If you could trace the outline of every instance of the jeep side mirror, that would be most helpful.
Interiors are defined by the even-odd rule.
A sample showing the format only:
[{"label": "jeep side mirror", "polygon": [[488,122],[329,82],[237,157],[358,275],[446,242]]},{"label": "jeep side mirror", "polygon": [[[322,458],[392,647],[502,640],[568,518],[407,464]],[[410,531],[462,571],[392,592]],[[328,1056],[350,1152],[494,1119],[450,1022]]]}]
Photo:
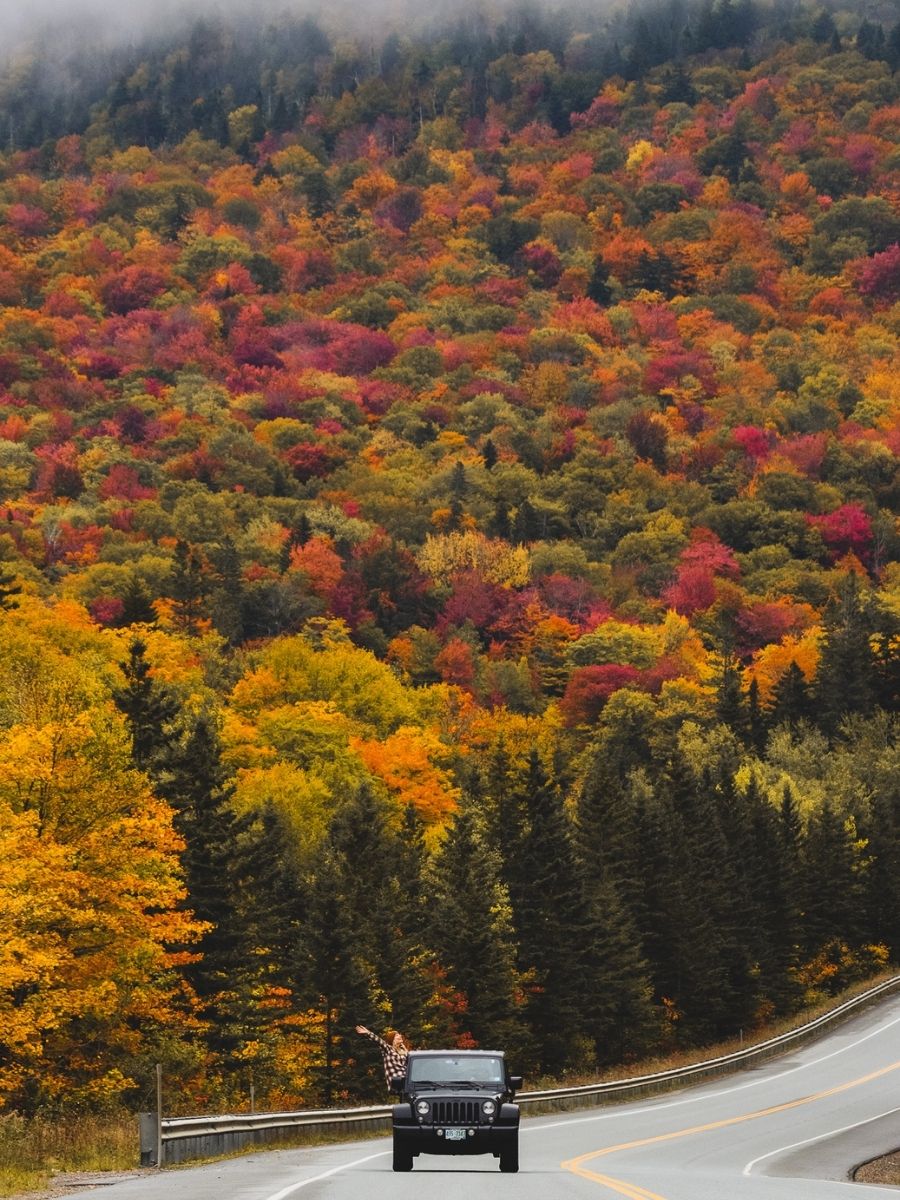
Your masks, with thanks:
[{"label": "jeep side mirror", "polygon": [[390,1091],[398,1095],[402,1095],[405,1084],[405,1076],[393,1076],[390,1081]]},{"label": "jeep side mirror", "polygon": [[513,1092],[520,1090],[523,1084],[523,1076],[511,1075],[509,1078],[509,1086]]}]

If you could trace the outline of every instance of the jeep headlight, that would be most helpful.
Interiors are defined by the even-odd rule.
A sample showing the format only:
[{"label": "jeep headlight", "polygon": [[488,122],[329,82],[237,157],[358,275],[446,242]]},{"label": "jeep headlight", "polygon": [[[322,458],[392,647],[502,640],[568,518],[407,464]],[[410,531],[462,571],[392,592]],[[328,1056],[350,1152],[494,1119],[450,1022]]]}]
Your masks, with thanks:
[{"label": "jeep headlight", "polygon": [[487,1116],[493,1116],[496,1110],[496,1104],[494,1100],[485,1100],[482,1105],[482,1111]]},{"label": "jeep headlight", "polygon": [[430,1110],[430,1106],[428,1101],[423,1099],[416,1102],[415,1108],[417,1114],[421,1117],[427,1116]]}]

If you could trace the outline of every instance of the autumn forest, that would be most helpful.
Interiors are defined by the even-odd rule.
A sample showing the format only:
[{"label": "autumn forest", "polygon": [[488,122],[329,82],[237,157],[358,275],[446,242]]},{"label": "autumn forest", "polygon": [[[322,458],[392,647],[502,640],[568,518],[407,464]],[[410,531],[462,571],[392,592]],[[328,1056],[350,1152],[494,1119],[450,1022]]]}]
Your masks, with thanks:
[{"label": "autumn forest", "polygon": [[561,1079],[758,1030],[881,970],[900,955],[900,757],[897,738],[900,613],[897,452],[900,448],[900,25],[874,3],[863,12],[760,0],[666,0],[625,10],[512,8],[349,32],[308,16],[216,16],[98,50],[62,36],[11,51],[0,78],[0,1111],[30,1113],[148,1107],[154,1064],[163,1063],[170,1110],[194,1112],[244,1104],[251,1081],[261,1108],[381,1099],[380,1062],[353,1027],[400,1028],[415,1045],[503,1045],[529,1079]]}]

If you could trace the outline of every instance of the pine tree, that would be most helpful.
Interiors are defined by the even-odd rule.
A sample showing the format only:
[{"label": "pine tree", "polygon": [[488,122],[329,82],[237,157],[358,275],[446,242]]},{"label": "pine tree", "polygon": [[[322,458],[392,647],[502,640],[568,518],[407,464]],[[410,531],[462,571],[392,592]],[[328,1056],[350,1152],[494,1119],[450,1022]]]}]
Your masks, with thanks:
[{"label": "pine tree", "polygon": [[495,537],[512,540],[512,523],[510,515],[509,505],[504,500],[498,500],[495,505],[494,511],[490,521],[489,532]]},{"label": "pine tree", "polygon": [[510,882],[506,867],[516,861],[523,834],[525,817],[523,783],[520,775],[513,767],[505,742],[501,736],[476,783],[477,793],[485,820],[486,832],[491,845],[498,851],[501,868],[501,877],[508,888]]},{"label": "pine tree", "polygon": [[580,1025],[581,978],[587,931],[583,892],[569,823],[560,795],[547,777],[536,750],[531,752],[523,781],[525,828],[516,848],[515,860],[506,862],[517,942],[517,964],[527,995],[525,1015],[542,1070],[558,1075],[570,1064]]},{"label": "pine tree", "polygon": [[748,734],[750,744],[757,754],[762,754],[765,749],[767,738],[767,720],[760,701],[758,681],[754,677],[751,681],[747,694],[747,712]]},{"label": "pine tree", "polygon": [[794,727],[801,721],[809,719],[812,715],[812,707],[810,699],[810,689],[803,674],[796,661],[792,661],[773,689],[770,711],[770,721],[773,726],[784,723]]},{"label": "pine tree", "polygon": [[860,53],[870,60],[876,60],[885,56],[886,52],[886,40],[883,26],[879,23],[873,23],[864,19],[857,32],[856,45]]},{"label": "pine tree", "polygon": [[737,660],[732,651],[726,647],[723,657],[721,674],[717,691],[717,714],[719,719],[743,739],[747,738],[749,731],[748,714],[741,684],[741,677]]},{"label": "pine tree", "polygon": [[244,632],[243,612],[244,582],[240,559],[233,538],[226,536],[220,544],[216,558],[217,583],[213,598],[213,619],[216,630],[233,646],[238,645],[243,640]]},{"label": "pine tree", "polygon": [[646,927],[646,893],[643,886],[640,796],[647,785],[646,767],[652,762],[653,754],[642,714],[629,713],[599,739],[588,762],[582,783],[576,798],[575,819],[578,855],[590,880],[608,878],[614,883],[616,891],[640,930]]},{"label": "pine tree", "polygon": [[512,540],[519,544],[529,543],[538,539],[541,535],[540,521],[537,513],[527,496],[519,506],[516,512],[512,529]]},{"label": "pine tree", "polygon": [[894,783],[891,794],[877,786],[873,789],[868,820],[861,831],[866,837],[870,865],[865,878],[866,904],[866,935],[873,943],[886,945],[895,957],[900,944],[900,822],[900,783]]},{"label": "pine tree", "polygon": [[345,1095],[354,1098],[379,1094],[378,1065],[360,1055],[355,1025],[369,1022],[374,1000],[368,971],[363,962],[356,916],[345,890],[347,879],[346,863],[327,845],[319,858],[308,889],[303,934],[304,965],[303,976],[309,1004],[323,1014],[321,1066],[316,1073],[321,1102],[328,1106]]},{"label": "pine tree", "polygon": [[301,514],[291,528],[279,554],[279,570],[282,575],[288,570],[291,560],[291,553],[295,547],[305,545],[312,534],[312,528],[308,519],[305,514]]},{"label": "pine tree", "polygon": [[150,664],[146,657],[146,644],[140,637],[134,637],[129,646],[128,659],[121,665],[125,681],[124,685],[113,692],[113,700],[126,719],[132,741],[132,755],[135,765],[147,774],[157,785],[171,764],[171,756],[179,734],[177,722],[181,712],[181,704],[173,689],[152,679]]},{"label": "pine tree", "polygon": [[[698,781],[681,753],[673,753],[657,786],[657,794],[664,805],[671,807],[670,827],[677,822],[684,849],[674,867],[685,874],[675,885],[676,894],[680,889],[685,907],[685,923],[681,934],[685,947],[682,967],[685,983],[682,994],[688,1027],[720,1037],[747,1023],[755,1003],[751,958],[746,941],[747,920],[741,902],[744,891],[741,876],[748,842],[734,854],[723,829],[718,808],[718,792],[708,773]],[[707,986],[705,979],[719,978],[717,989],[702,1000],[696,988]],[[711,928],[701,941],[696,938],[695,927],[709,921]]]},{"label": "pine tree", "polygon": [[757,785],[755,777],[751,776],[750,782],[739,799],[749,835],[745,857],[750,895],[746,920],[752,952],[757,966],[761,996],[771,1002],[779,1013],[791,1010],[798,998],[794,972],[798,964],[799,920],[797,863],[799,830],[796,803],[789,788],[785,789],[781,813],[772,807]]},{"label": "pine tree", "polygon": [[682,103],[693,106],[697,101],[697,95],[683,62],[679,61],[665,71],[663,77],[663,89],[660,99],[662,103]]},{"label": "pine tree", "polygon": [[821,9],[812,24],[811,29],[811,35],[814,41],[824,44],[826,42],[830,43],[837,32],[833,17],[827,9]]},{"label": "pine tree", "polygon": [[138,575],[132,575],[127,584],[122,595],[123,608],[121,616],[121,623],[126,626],[136,624],[153,624],[156,620],[156,613],[153,607],[151,595],[143,581]]},{"label": "pine tree", "polygon": [[452,985],[466,998],[465,1026],[477,1045],[501,1045],[517,1053],[525,1038],[519,1013],[518,980],[515,968],[515,946],[508,892],[501,881],[499,858],[486,839],[483,819],[469,806],[457,812],[434,863],[431,878],[432,909],[429,938]]},{"label": "pine tree", "polygon": [[378,969],[380,983],[390,1002],[390,1025],[406,1033],[415,1043],[426,1037],[437,1016],[429,1007],[433,985],[434,956],[427,944],[428,907],[424,883],[427,860],[423,825],[411,803],[405,810],[399,835],[393,853],[393,867],[377,917],[376,936],[382,949]]},{"label": "pine tree", "polygon": [[834,735],[843,716],[848,713],[870,714],[874,703],[875,658],[870,638],[873,631],[873,623],[856,574],[851,572],[844,579],[835,598],[827,606],[823,618],[824,632],[814,694],[819,723],[826,732]]},{"label": "pine tree", "polygon": [[659,1011],[653,1000],[651,968],[644,954],[642,935],[623,902],[615,883],[605,871],[590,877],[585,872],[582,876],[585,902],[585,951],[581,968],[579,1001],[580,1025],[589,1039],[594,1057],[598,1063],[614,1063],[640,1056],[658,1043],[660,1030]]},{"label": "pine tree", "polygon": [[652,897],[645,887],[648,847],[643,838],[647,818],[639,800],[635,801],[627,780],[639,762],[649,762],[651,753],[638,723],[627,722],[607,735],[597,747],[577,800],[575,835],[585,909],[587,955],[582,977],[581,1020],[598,1062],[616,1062],[639,1053],[656,1043],[659,1031],[644,937],[651,926]]},{"label": "pine tree", "polygon": [[809,818],[802,865],[803,877],[804,915],[803,936],[807,955],[811,956],[829,944],[843,941],[853,945],[857,944],[863,931],[865,874],[860,863],[861,848],[857,840],[854,822],[838,811],[829,798]]},{"label": "pine tree", "polygon": [[587,297],[603,308],[607,306],[612,302],[612,293],[609,283],[608,271],[602,259],[598,257],[594,260],[586,292]]},{"label": "pine tree", "polygon": [[887,36],[885,48],[885,57],[892,71],[896,71],[900,65],[900,20],[892,26]]},{"label": "pine tree", "polygon": [[265,959],[266,978],[276,985],[297,989],[296,971],[303,954],[302,934],[306,905],[295,838],[285,815],[269,800],[256,815],[244,854],[244,873],[248,883],[246,902],[247,937],[254,948],[255,957]]},{"label": "pine tree", "polygon": [[180,626],[188,636],[196,636],[198,629],[198,622],[203,613],[206,588],[201,557],[198,550],[180,538],[176,543],[170,588],[176,617]]},{"label": "pine tree", "polygon": [[195,949],[201,957],[186,967],[184,972],[197,994],[210,1027],[208,1042],[215,1051],[227,1056],[239,1046],[253,1017],[253,989],[258,983],[260,966],[254,958],[253,925],[247,891],[256,885],[250,874],[253,857],[252,817],[238,815],[232,806],[233,787],[222,764],[219,734],[212,716],[201,712],[170,757],[170,769],[157,785],[158,792],[173,806],[175,827],[186,843],[181,858],[188,894],[185,906],[210,926]]}]

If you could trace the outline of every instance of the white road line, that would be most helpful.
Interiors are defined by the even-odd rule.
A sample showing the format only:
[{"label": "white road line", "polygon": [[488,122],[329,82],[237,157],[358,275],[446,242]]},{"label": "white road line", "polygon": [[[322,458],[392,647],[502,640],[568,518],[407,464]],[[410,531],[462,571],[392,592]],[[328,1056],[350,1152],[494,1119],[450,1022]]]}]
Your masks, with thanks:
[{"label": "white road line", "polygon": [[392,1151],[383,1151],[335,1167],[318,1175],[300,1181],[281,1190],[264,1200],[282,1200],[305,1187],[323,1180],[339,1173],[377,1158],[386,1156]]},{"label": "white road line", "polygon": [[[854,1042],[810,1062],[799,1064],[781,1072],[776,1076],[769,1076],[715,1092],[704,1091],[678,1100],[667,1101],[663,1098],[654,1104],[638,1108],[628,1108],[627,1116],[636,1116],[666,1108],[673,1108],[726,1096],[783,1078],[791,1074],[817,1066],[864,1043],[900,1023],[900,1016]],[[616,1111],[606,1112],[596,1115],[534,1125],[527,1121],[519,1131],[533,1133],[565,1126],[622,1118],[623,1113],[618,1105]]]},{"label": "white road line", "polygon": [[759,1156],[747,1163],[742,1172],[743,1176],[750,1176],[757,1165],[765,1160],[798,1148],[831,1138],[869,1124],[886,1116],[900,1112],[900,1108],[896,1108],[858,1122],[782,1147]]}]

